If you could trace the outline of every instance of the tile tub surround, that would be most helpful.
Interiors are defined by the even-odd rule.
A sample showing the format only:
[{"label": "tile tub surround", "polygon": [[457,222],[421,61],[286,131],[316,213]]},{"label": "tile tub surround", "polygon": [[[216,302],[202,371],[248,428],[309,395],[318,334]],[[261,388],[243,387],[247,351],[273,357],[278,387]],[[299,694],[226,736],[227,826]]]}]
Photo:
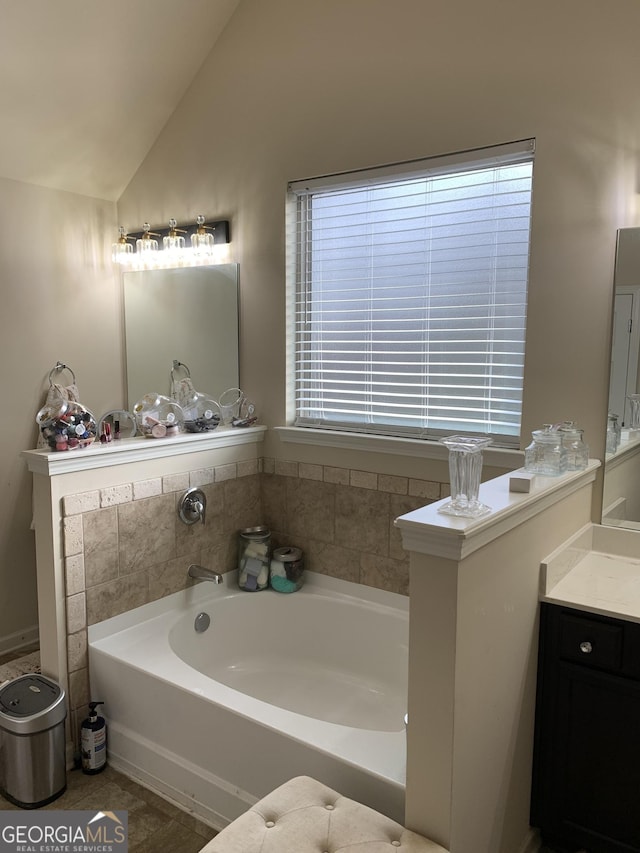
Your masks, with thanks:
[{"label": "tile tub surround", "polygon": [[[448,484],[355,470],[263,458],[118,485],[63,497],[63,514],[70,722],[73,743],[90,698],[87,653],[87,626],[175,592],[192,583],[185,572],[192,561],[226,574],[236,567],[237,530],[263,523],[271,529],[273,547],[292,543],[303,549],[309,570],[399,593],[408,594],[408,560],[393,519],[448,494]],[[206,525],[185,526],[177,517],[177,501],[186,488],[198,485],[207,495]]]}]

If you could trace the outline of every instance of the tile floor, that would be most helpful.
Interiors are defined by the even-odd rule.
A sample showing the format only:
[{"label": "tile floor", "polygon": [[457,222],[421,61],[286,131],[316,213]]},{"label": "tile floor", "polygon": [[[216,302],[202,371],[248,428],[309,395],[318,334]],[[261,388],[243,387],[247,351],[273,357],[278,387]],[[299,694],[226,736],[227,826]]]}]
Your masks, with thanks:
[{"label": "tile floor", "polygon": [[36,643],[28,646],[22,647],[19,651],[7,652],[0,654],[0,665],[7,663],[28,655],[39,650],[39,645]]},{"label": "tile floor", "polygon": [[[128,814],[128,853],[197,853],[217,833],[212,828],[150,791],[107,766],[102,773],[94,775],[83,774],[79,769],[68,773],[67,788],[64,794],[43,808],[47,810],[81,809],[94,810],[126,810]],[[15,810],[19,808],[0,796],[0,810]]]},{"label": "tile floor", "polygon": [[[198,853],[216,833],[213,829],[181,809],[169,803],[161,797],[107,766],[102,773],[94,775],[83,774],[80,770],[71,770],[67,776],[67,788],[64,794],[43,809],[50,810],[81,809],[94,810],[126,810],[128,814],[128,853]],[[0,667],[21,661],[22,657],[36,650],[34,647],[0,655]],[[21,810],[0,795],[0,810]],[[7,671],[5,677],[12,678],[18,673]]]}]

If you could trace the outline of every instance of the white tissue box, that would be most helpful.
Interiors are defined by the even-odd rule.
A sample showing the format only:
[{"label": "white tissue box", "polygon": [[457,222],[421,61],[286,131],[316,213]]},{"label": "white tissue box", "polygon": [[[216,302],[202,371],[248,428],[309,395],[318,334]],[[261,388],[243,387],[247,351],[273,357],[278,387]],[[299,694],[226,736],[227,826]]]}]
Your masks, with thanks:
[{"label": "white tissue box", "polygon": [[534,490],[535,480],[535,474],[520,472],[509,477],[509,492],[525,493],[529,493]]}]

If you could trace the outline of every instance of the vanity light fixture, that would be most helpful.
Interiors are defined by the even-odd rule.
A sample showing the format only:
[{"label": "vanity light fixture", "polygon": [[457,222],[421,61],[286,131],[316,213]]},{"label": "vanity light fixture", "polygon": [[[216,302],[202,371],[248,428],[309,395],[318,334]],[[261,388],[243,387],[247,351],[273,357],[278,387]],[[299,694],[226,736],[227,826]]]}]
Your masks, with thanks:
[{"label": "vanity light fixture", "polygon": [[149,223],[144,223],[143,226],[144,231],[138,238],[136,241],[136,254],[142,258],[147,259],[158,251],[158,242],[155,238],[161,235],[154,232],[151,232]]},{"label": "vanity light fixture", "polygon": [[117,241],[112,244],[112,257],[114,262],[122,264],[127,264],[130,260],[134,250],[131,242],[133,238],[128,236],[126,229],[120,225],[119,230],[119,237]]},{"label": "vanity light fixture", "polygon": [[191,234],[191,245],[195,254],[202,256],[207,256],[212,254],[214,250],[214,240],[215,228],[206,225],[204,216],[198,214],[196,221],[198,226],[195,232]]},{"label": "vanity light fixture", "polygon": [[185,239],[182,235],[187,232],[183,229],[177,229],[177,222],[173,217],[169,221],[169,233],[163,237],[163,247],[164,251],[169,252],[179,256],[185,249]]},{"label": "vanity light fixture", "polygon": [[[151,230],[149,223],[144,223],[142,232],[130,235],[121,225],[119,239],[113,246],[113,261],[132,270],[200,265],[228,261],[229,230],[228,220],[206,221],[204,216],[198,215],[195,226],[178,227],[176,219],[170,219],[168,227]],[[135,253],[131,241],[135,241],[136,247]],[[158,247],[162,237],[162,250]]]}]

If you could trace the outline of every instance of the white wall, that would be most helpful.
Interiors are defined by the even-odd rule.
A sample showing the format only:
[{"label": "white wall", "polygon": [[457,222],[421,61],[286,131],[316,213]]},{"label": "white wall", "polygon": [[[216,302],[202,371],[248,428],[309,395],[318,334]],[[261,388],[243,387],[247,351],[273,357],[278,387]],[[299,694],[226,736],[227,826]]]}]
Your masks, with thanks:
[{"label": "white wall", "polygon": [[[545,422],[568,418],[581,422],[594,455],[600,455],[604,439],[615,236],[618,227],[635,223],[640,57],[635,42],[640,16],[637,0],[618,0],[614,8],[591,0],[543,0],[533,6],[522,2],[459,0],[325,0],[313,3],[294,0],[243,0],[208,60],[118,204],[120,221],[132,229],[145,220],[161,223],[174,216],[187,222],[198,213],[231,218],[234,255],[241,269],[241,382],[270,426],[285,422],[285,300],[284,199],[288,180],[531,137],[538,141],[535,171],[523,445],[529,442],[529,431]],[[272,436],[267,452],[281,456],[287,453]],[[332,454],[315,450],[314,461],[328,461]]]},{"label": "white wall", "polygon": [[73,367],[84,402],[98,417],[109,408],[122,405],[122,369],[120,315],[120,290],[109,259],[111,238],[115,225],[115,204],[8,180],[0,180],[0,291],[3,299],[0,314],[0,359],[4,400],[0,462],[0,653],[32,637],[37,627],[34,535],[31,529],[31,477],[19,451],[37,446],[36,413],[44,401],[49,371],[59,359]]}]

